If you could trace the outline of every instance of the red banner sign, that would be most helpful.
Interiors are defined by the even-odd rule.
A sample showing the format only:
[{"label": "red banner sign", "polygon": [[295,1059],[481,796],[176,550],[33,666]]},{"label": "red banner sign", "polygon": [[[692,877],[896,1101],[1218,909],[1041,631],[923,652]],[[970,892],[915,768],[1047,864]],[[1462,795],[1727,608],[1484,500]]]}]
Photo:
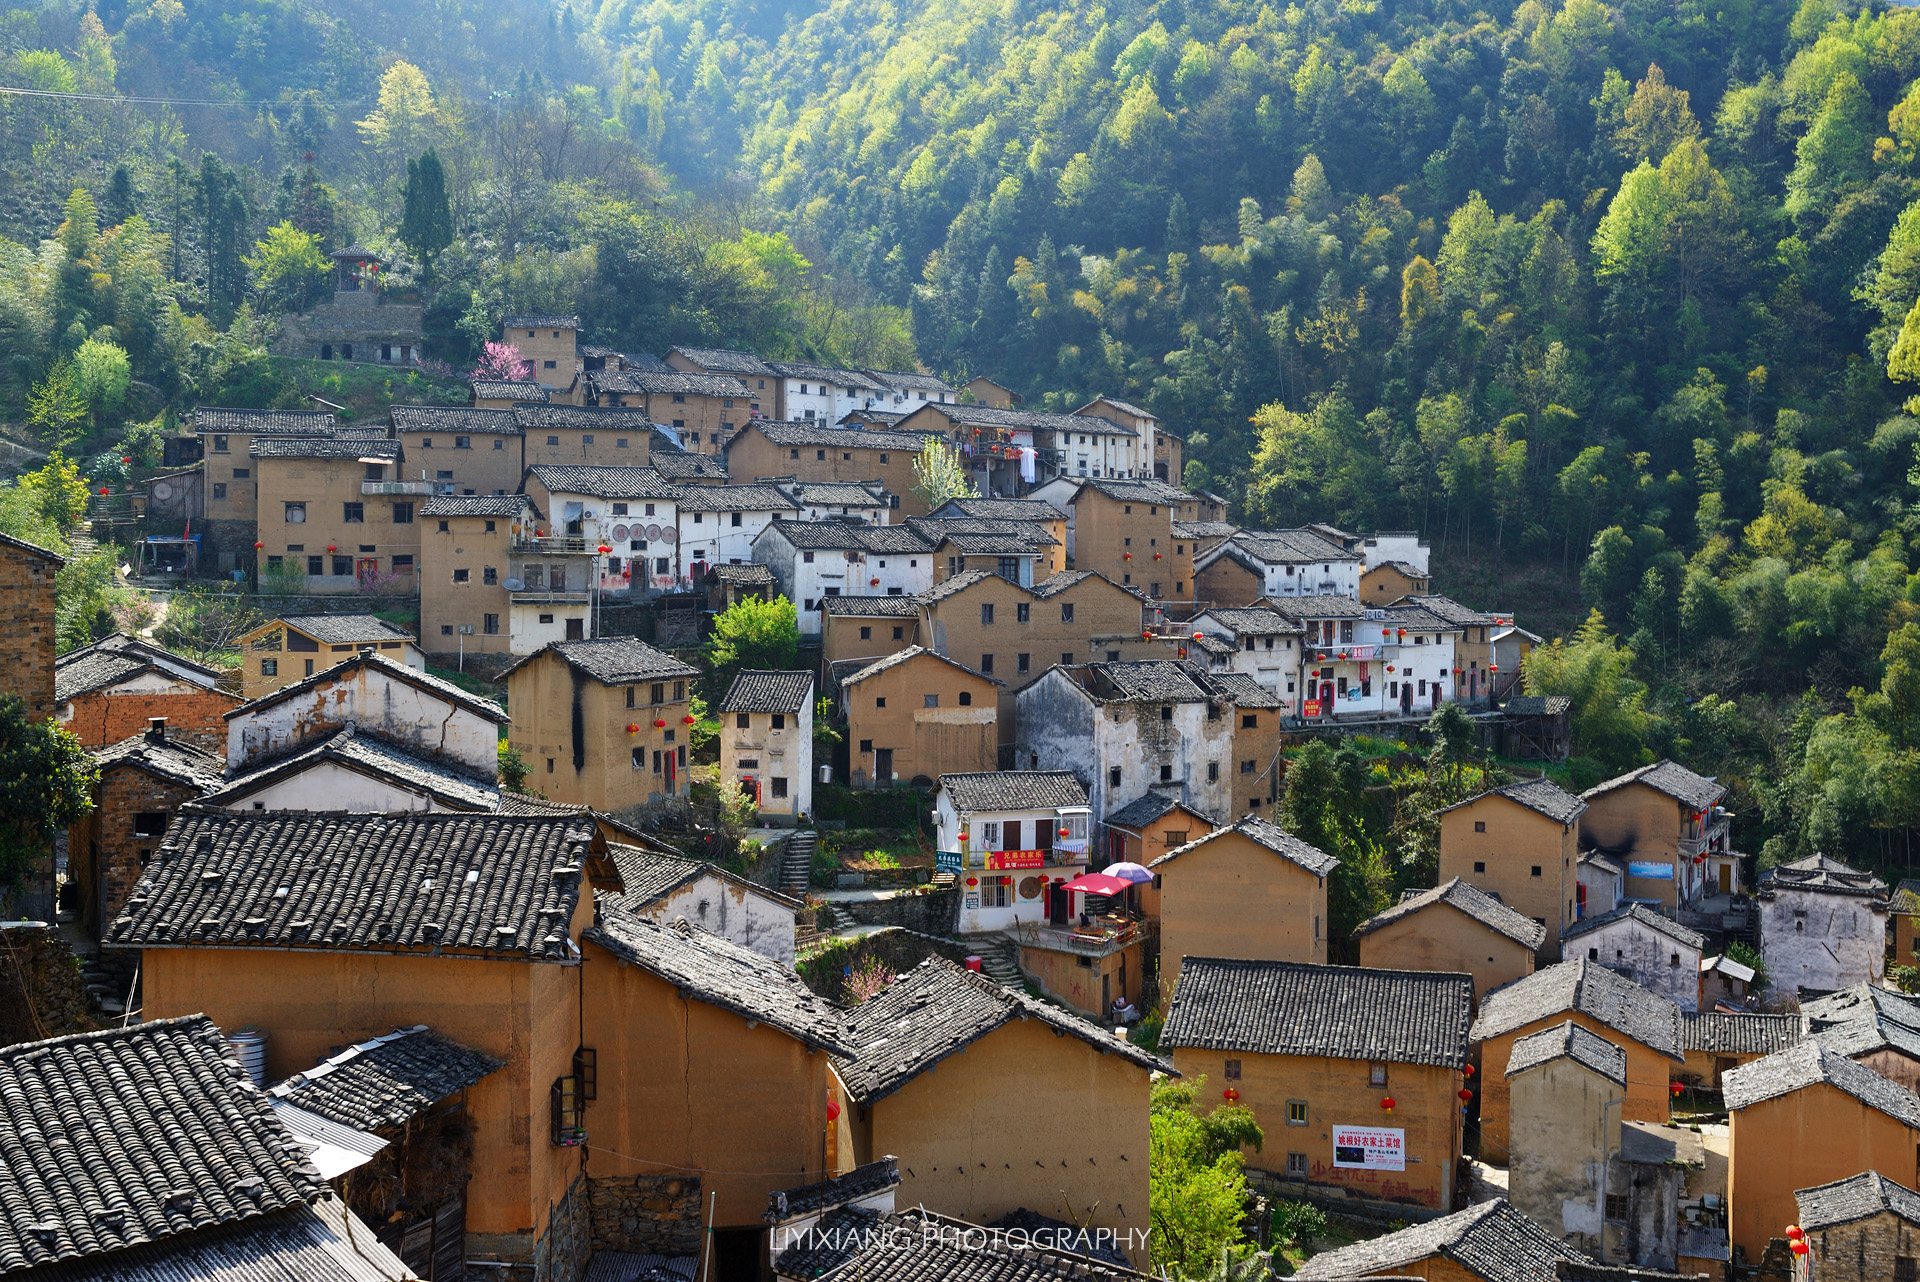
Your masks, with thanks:
[{"label": "red banner sign", "polygon": [[1046,852],[1041,850],[1016,850],[1012,851],[988,851],[986,867],[990,869],[1023,869],[1044,867]]},{"label": "red banner sign", "polygon": [[1302,715],[1309,718],[1318,717],[1321,712],[1321,705],[1319,700],[1306,700],[1303,705]]}]

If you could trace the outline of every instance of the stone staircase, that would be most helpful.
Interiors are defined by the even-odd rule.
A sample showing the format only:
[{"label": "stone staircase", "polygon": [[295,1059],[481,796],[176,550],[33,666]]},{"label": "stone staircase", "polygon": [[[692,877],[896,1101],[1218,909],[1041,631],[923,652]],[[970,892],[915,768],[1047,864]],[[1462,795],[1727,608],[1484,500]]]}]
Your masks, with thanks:
[{"label": "stone staircase", "polygon": [[982,959],[982,973],[988,978],[1004,987],[1017,990],[1024,990],[1026,982],[1020,967],[1018,946],[1010,936],[1002,935],[993,938],[992,942],[982,946],[979,953]]},{"label": "stone staircase", "polygon": [[812,830],[800,830],[787,841],[783,854],[777,889],[796,898],[805,899],[811,887],[811,863],[818,844],[817,834]]}]

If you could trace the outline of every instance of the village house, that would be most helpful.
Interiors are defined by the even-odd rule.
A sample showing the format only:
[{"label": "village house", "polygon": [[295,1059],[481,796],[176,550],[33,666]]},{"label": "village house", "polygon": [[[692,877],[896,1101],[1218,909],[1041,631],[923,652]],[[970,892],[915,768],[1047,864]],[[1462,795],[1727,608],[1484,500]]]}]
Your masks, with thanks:
[{"label": "village house", "polygon": [[1362,571],[1359,583],[1359,599],[1364,605],[1382,607],[1400,602],[1409,595],[1422,595],[1428,592],[1431,582],[1430,576],[1409,562],[1389,560],[1368,567]]},{"label": "village house", "polygon": [[1888,906],[1886,885],[1880,879],[1820,853],[1800,860],[1775,866],[1764,875],[1754,897],[1759,915],[1759,943],[1773,990],[1817,995],[1865,982],[1879,983],[1885,971]]},{"label": "village house", "polygon": [[68,651],[53,661],[53,718],[88,748],[100,748],[146,730],[154,718],[166,719],[172,737],[209,751],[218,751],[225,738],[224,716],[242,702],[242,698],[219,687],[220,672],[169,651],[146,638],[117,633],[91,644]]},{"label": "village house", "polygon": [[580,318],[572,315],[517,314],[502,317],[502,341],[514,347],[533,370],[533,379],[551,392],[566,395],[575,391],[584,366],[579,350]]},{"label": "village house", "polygon": [[422,504],[421,627],[424,641],[437,654],[464,668],[465,655],[529,653],[543,643],[566,636],[563,623],[528,629],[540,611],[533,606],[516,610],[514,551],[530,546],[543,522],[539,511],[525,494],[431,497]]},{"label": "village house", "polygon": [[[1216,828],[1212,819],[1177,800],[1158,793],[1149,792],[1107,815],[1105,825],[1110,837],[1117,834],[1121,841],[1117,848],[1108,847],[1114,862],[1128,862],[1148,865],[1161,856]],[[1158,919],[1158,878],[1142,885],[1142,909],[1157,926]]]},{"label": "village house", "polygon": [[1213,520],[1202,520],[1188,521],[1176,520],[1174,524],[1174,537],[1191,542],[1192,554],[1196,561],[1205,554],[1224,543],[1240,532],[1239,527],[1225,521]]},{"label": "village house", "polygon": [[854,521],[795,522],[775,520],[753,542],[754,560],[770,568],[783,594],[796,603],[803,637],[817,636],[821,626],[818,603],[833,596],[909,596],[933,586],[934,558],[932,546],[909,526],[870,526]]},{"label": "village house", "polygon": [[960,392],[937,376],[911,371],[870,370],[862,371],[882,386],[881,394],[874,399],[873,409],[905,413],[925,402],[952,403],[960,399]]},{"label": "village house", "polygon": [[609,842],[608,851],[619,871],[623,889],[604,893],[625,912],[666,926],[679,919],[788,967],[793,964],[796,936],[796,913],[803,905],[801,901],[754,882],[711,861],[684,857],[634,845]]},{"label": "village house", "polygon": [[1545,928],[1456,876],[1431,891],[1407,891],[1399,903],[1367,920],[1355,929],[1362,967],[1466,973],[1473,977],[1475,1009],[1488,991],[1533,973]]},{"label": "village house", "polygon": [[987,571],[1024,586],[1031,586],[1059,563],[1058,547],[1042,525],[1030,522],[959,518],[955,519],[909,518],[905,523],[932,548],[936,582],[974,570]]},{"label": "village house", "polygon": [[555,404],[551,405],[515,405],[513,412],[522,432],[522,467],[635,467],[652,465],[654,429],[645,409]]},{"label": "village house", "polygon": [[700,674],[691,665],[628,636],[550,643],[500,674],[516,713],[508,744],[526,760],[529,786],[556,800],[583,804],[608,811],[686,796],[689,783],[686,752],[691,716],[687,684]]},{"label": "village house", "polygon": [[202,1013],[161,1020],[150,1013],[142,1024],[0,1047],[0,1131],[12,1141],[0,1197],[12,1213],[0,1221],[0,1254],[10,1272],[39,1276],[110,1277],[136,1282],[227,1276],[302,1278],[303,1282],[347,1282],[412,1276],[397,1257],[337,1198],[254,1082],[236,1064],[220,1029]]},{"label": "village house", "polygon": [[1262,598],[1261,605],[1304,627],[1300,658],[1304,666],[1301,716],[1308,719],[1424,719],[1452,695],[1457,627],[1434,615],[1414,608],[1368,609],[1349,597],[1334,595]]},{"label": "village house", "polygon": [[330,439],[340,427],[333,411],[285,411],[196,407],[189,419],[190,441],[182,441],[182,462],[190,461],[186,447],[195,447],[204,473],[204,531],[206,546],[200,561],[204,569],[222,574],[254,566],[260,562],[253,549],[259,512],[256,467],[251,454],[252,442],[265,437]]},{"label": "village house", "polygon": [[1251,1110],[1267,1141],[1245,1157],[1249,1165],[1283,1182],[1289,1194],[1359,1198],[1379,1209],[1397,1205],[1431,1212],[1451,1209],[1463,1142],[1461,1094],[1467,1066],[1473,982],[1465,975],[1189,955],[1183,963],[1160,1043],[1184,1078],[1204,1078],[1211,1092]]},{"label": "village house", "polygon": [[1623,1119],[1663,1123],[1669,1120],[1673,1075],[1684,1062],[1681,1040],[1681,1014],[1677,1005],[1583,958],[1553,965],[1485,994],[1471,1032],[1487,1070],[1482,1085],[1480,1126],[1483,1160],[1499,1162],[1515,1151],[1509,1141],[1507,1081],[1495,1069],[1509,1060],[1515,1041],[1569,1019],[1627,1051],[1627,1084]]},{"label": "village house", "polygon": [[757,417],[778,419],[778,376],[769,364],[752,353],[735,350],[677,346],[670,349],[662,361],[669,369],[694,373],[732,376],[742,381],[750,390],[749,414]]},{"label": "village house", "polygon": [[[1395,605],[1418,607],[1457,626],[1461,630],[1456,644],[1457,658],[1463,670],[1457,683],[1460,700],[1472,705],[1484,703],[1491,696],[1494,680],[1501,674],[1493,668],[1491,633],[1496,621],[1495,616],[1471,609],[1443,595],[1413,593],[1391,603]],[[1518,675],[1515,669],[1509,671],[1508,676]]]},{"label": "village house", "polygon": [[1725,1072],[1798,1044],[1805,1037],[1805,1023],[1799,1015],[1705,1010],[1683,1014],[1681,1033],[1685,1059],[1680,1078],[1695,1088],[1719,1093]]},{"label": "village house", "polygon": [[922,432],[836,427],[826,424],[791,423],[751,419],[725,445],[725,464],[730,474],[741,477],[794,477],[803,482],[847,482],[858,484],[876,481],[891,495],[900,496],[899,513],[903,517],[927,514],[927,503],[915,489],[918,481],[912,464],[931,436]]},{"label": "village house", "polygon": [[1627,864],[1625,896],[1671,912],[1695,907],[1705,895],[1739,893],[1738,856],[1729,847],[1729,814],[1717,804],[1725,795],[1724,787],[1666,759],[1607,781],[1581,794],[1588,805],[1581,819],[1582,847],[1602,850]]},{"label": "village house", "polygon": [[1217,638],[1231,645],[1234,651],[1227,663],[1228,670],[1245,674],[1281,699],[1283,715],[1297,715],[1299,699],[1294,687],[1300,671],[1306,627],[1303,622],[1268,608],[1215,607],[1199,612],[1185,626],[1194,632]]},{"label": "village house", "polygon": [[736,784],[744,795],[752,797],[762,823],[799,824],[812,815],[814,686],[813,674],[804,671],[744,670],[737,675],[717,708],[720,722],[719,777],[722,786]]},{"label": "village house", "polygon": [[147,730],[92,753],[101,771],[92,791],[93,808],[69,828],[67,876],[80,926],[89,937],[98,938],[105,924],[113,920],[160,844],[173,815],[183,805],[221,786],[224,758],[168,736],[165,718],[155,718]]},{"label": "village house", "polygon": [[936,432],[956,446],[973,475],[975,489],[984,496],[1018,496],[1059,477],[1145,477],[1150,471],[1150,439],[1143,443],[1136,429],[1099,416],[1043,413],[981,405],[931,404],[920,406],[899,423],[900,430]]},{"label": "village house", "polygon": [[770,417],[786,421],[818,421],[828,424],[835,424],[848,412],[891,401],[891,392],[872,376],[855,370],[826,367],[808,362],[767,362],[777,378],[774,412]]},{"label": "village house", "polygon": [[1249,817],[1206,834],[1153,860],[1147,867],[1156,875],[1160,901],[1161,982],[1164,989],[1175,982],[1185,956],[1214,957],[1325,964],[1327,957],[1327,880],[1339,861],[1261,818]]},{"label": "village house", "polygon": [[1909,1170],[1920,1147],[1920,1096],[1810,1039],[1727,1072],[1721,1084],[1728,1114],[1731,1239],[1735,1263],[1759,1263],[1771,1239],[1781,1237],[1799,1212],[1793,1191],[1872,1170]]},{"label": "village house", "polygon": [[[1132,430],[1139,439],[1140,476],[1146,479],[1150,474],[1149,469],[1168,460],[1158,449],[1168,435],[1161,431],[1157,417],[1144,408],[1116,397],[1101,395],[1072,411],[1073,416],[1106,420]],[[1178,484],[1182,475],[1176,465],[1170,476],[1174,484]]]},{"label": "village house", "polygon": [[520,488],[548,518],[547,525],[521,537],[517,548],[527,559],[515,567],[514,577],[524,584],[515,600],[556,612],[559,606],[590,607],[593,594],[646,595],[690,587],[693,575],[684,553],[685,522],[678,508],[681,487],[668,484],[655,469],[644,467],[541,466],[529,467]]},{"label": "village house", "polygon": [[1238,673],[1213,673],[1204,678],[1209,689],[1232,703],[1234,723],[1229,809],[1222,817],[1222,822],[1272,809],[1279,802],[1283,766],[1281,762],[1283,699],[1257,684],[1252,677]]},{"label": "village house", "polygon": [[397,663],[424,671],[426,655],[411,633],[372,614],[363,614],[282,615],[243,634],[235,642],[241,653],[241,681],[244,698],[253,700],[339,663],[367,649],[378,650]]},{"label": "village house", "polygon": [[1576,862],[1576,903],[1574,919],[1613,911],[1625,901],[1626,870],[1625,861],[1601,851],[1584,849]]},{"label": "village house", "polygon": [[1070,893],[1063,889],[1089,863],[1087,789],[1068,771],[974,772],[942,774],[933,793],[936,858],[942,870],[953,872],[965,883],[957,927],[964,934],[992,933],[1047,921],[1066,924],[1071,915]]},{"label": "village house", "polygon": [[248,454],[258,472],[259,506],[256,542],[263,545],[265,583],[281,575],[282,590],[318,594],[367,592],[411,596],[417,592],[417,560],[421,543],[417,507],[432,494],[451,491],[450,485],[402,476],[408,470],[399,443],[383,439],[257,437]]},{"label": "village house", "polygon": [[779,488],[767,484],[681,487],[675,504],[680,515],[680,554],[690,580],[698,582],[713,565],[746,565],[753,561],[754,540],[776,520],[792,520],[800,514],[792,501]]},{"label": "village house", "polygon": [[975,519],[1020,522],[1041,525],[1055,544],[1049,551],[1053,559],[1050,563],[1053,573],[1064,569],[1069,543],[1069,514],[1054,504],[1038,498],[994,498],[968,497],[951,499],[930,514],[933,519]]},{"label": "village house", "polygon": [[969,403],[1000,409],[1011,409],[1022,403],[1022,397],[1005,386],[986,376],[980,375],[971,379],[962,390]]},{"label": "village house", "polygon": [[1562,956],[1584,949],[1587,958],[1676,1003],[1684,1013],[1699,1010],[1700,968],[1705,936],[1634,901],[1603,914],[1587,916],[1569,926],[1562,936]]},{"label": "village house", "polygon": [[1744,1009],[1754,993],[1755,970],[1724,954],[1701,958],[1700,967],[1700,1007],[1704,1012],[1722,1006],[1734,1009]]},{"label": "village house", "polygon": [[[1500,708],[1502,721],[1501,753],[1513,759],[1527,761],[1565,762],[1571,754],[1571,698],[1563,695],[1513,695]],[[1624,878],[1624,864],[1619,868]],[[1464,694],[1456,682],[1457,691]]]},{"label": "village house", "polygon": [[1920,1090],[1920,1001],[1877,985],[1861,982],[1845,989],[1801,1002],[1800,1011],[1808,1035],[1821,1042],[1823,1046],[1867,1067],[1910,1090]]},{"label": "village house", "polygon": [[759,479],[756,483],[775,487],[797,511],[797,520],[816,521],[837,517],[848,517],[862,520],[871,525],[886,525],[897,504],[897,496],[889,494],[878,480],[864,482],[802,481],[789,477]]},{"label": "village house", "polygon": [[1310,529],[1271,532],[1242,530],[1194,560],[1194,598],[1220,606],[1250,606],[1264,597],[1341,596],[1358,603],[1360,573],[1364,557]]},{"label": "village house", "polygon": [[523,470],[524,430],[517,416],[509,410],[395,404],[388,411],[388,423],[405,456],[429,479],[462,495],[506,495],[516,490]]},{"label": "village house", "polygon": [[741,379],[729,374],[696,373],[665,369],[608,371],[585,376],[589,404],[643,409],[650,422],[672,427],[677,444],[689,452],[718,457],[740,424],[752,417],[753,394]]},{"label": "village house", "polygon": [[722,460],[713,456],[687,452],[656,427],[650,434],[652,441],[647,462],[669,483],[683,486],[690,485],[729,484],[731,479]]},{"label": "village house", "polygon": [[1795,1191],[1796,1219],[1810,1248],[1809,1265],[1820,1282],[1879,1282],[1920,1277],[1920,1193],[1871,1170],[1839,1181]]},{"label": "village house", "polygon": [[998,761],[997,697],[1002,683],[962,664],[913,645],[874,662],[841,680],[839,696],[850,750],[850,785],[881,788],[908,783],[927,788],[941,775],[993,770]]},{"label": "village house", "polygon": [[1177,484],[1181,483],[1185,475],[1184,451],[1186,444],[1185,439],[1155,424],[1153,431],[1153,443],[1152,462],[1154,479]]},{"label": "village house", "polygon": [[1549,962],[1561,957],[1560,935],[1578,916],[1580,888],[1574,867],[1584,803],[1544,778],[1511,783],[1437,812],[1439,820],[1439,876],[1443,879],[1461,878],[1542,926],[1544,933],[1537,950],[1540,961]]},{"label": "village house", "polygon": [[469,382],[469,407],[478,410],[510,410],[521,404],[544,405],[550,403],[552,394],[550,389],[533,380],[522,381],[491,379],[474,379]]},{"label": "village house", "polygon": [[[1593,1262],[1514,1207],[1506,1198],[1498,1197],[1443,1217],[1313,1256],[1293,1275],[1303,1282],[1343,1282],[1380,1278],[1420,1278],[1438,1282],[1533,1282],[1556,1278],[1601,1279],[1599,1272],[1565,1272],[1565,1264],[1587,1265]],[[1639,1282],[1644,1273],[1613,1277],[1610,1282]]]},{"label": "village house", "polygon": [[1171,485],[1151,479],[1089,479],[1079,484],[1067,501],[1072,533],[1071,551],[1076,569],[1096,571],[1125,586],[1136,586],[1155,600],[1194,601],[1194,566],[1192,545],[1174,536],[1172,527],[1183,506],[1193,504],[1195,497]]},{"label": "village house", "polygon": [[349,718],[344,727],[329,735],[300,742],[284,750],[231,766],[220,786],[200,797],[202,804],[237,810],[319,810],[364,813],[415,811],[492,812],[499,808],[500,792],[494,762],[480,764],[421,755],[370,726],[364,728]]},{"label": "village house", "polygon": [[56,713],[55,575],[65,561],[52,551],[0,533],[0,639],[0,694],[20,696],[30,723],[46,720]]},{"label": "village house", "polygon": [[745,600],[771,601],[778,596],[776,581],[767,567],[756,562],[743,564],[724,564],[711,566],[701,586],[706,588],[707,610],[718,614]]},{"label": "village house", "polygon": [[836,671],[845,676],[872,661],[916,643],[921,605],[917,597],[904,595],[874,596],[823,596],[816,600],[823,678]]},{"label": "village house", "polygon": [[[847,1020],[851,1052],[832,1061],[840,1108],[838,1149],[855,1165],[890,1155],[902,1170],[901,1196],[930,1210],[984,1223],[1022,1209],[1088,1228],[1113,1230],[1144,1247],[1148,1225],[1148,1097],[1153,1073],[1172,1071],[1166,1062],[1086,1021],[937,957],[923,962],[853,1009]],[[1020,1117],[1023,1082],[1046,1125],[982,1124],[983,1119]],[[1063,1190],[1059,1169],[1063,1161],[1076,1172]],[[1049,1089],[1071,1081],[1072,1090]]]}]

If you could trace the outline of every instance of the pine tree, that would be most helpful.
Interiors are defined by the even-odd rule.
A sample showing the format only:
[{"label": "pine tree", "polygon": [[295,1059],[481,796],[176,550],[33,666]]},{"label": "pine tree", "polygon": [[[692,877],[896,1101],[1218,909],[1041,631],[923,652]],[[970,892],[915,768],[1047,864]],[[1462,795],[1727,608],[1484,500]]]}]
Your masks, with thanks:
[{"label": "pine tree", "polygon": [[429,148],[418,161],[408,160],[403,219],[400,231],[401,239],[426,266],[430,274],[433,260],[452,243],[451,215],[445,187],[444,171],[434,149]]}]

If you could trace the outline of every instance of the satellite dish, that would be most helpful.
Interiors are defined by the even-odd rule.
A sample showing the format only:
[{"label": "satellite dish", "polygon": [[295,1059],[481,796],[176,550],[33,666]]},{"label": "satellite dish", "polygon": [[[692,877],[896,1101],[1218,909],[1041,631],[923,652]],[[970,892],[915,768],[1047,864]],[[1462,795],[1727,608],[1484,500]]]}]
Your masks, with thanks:
[{"label": "satellite dish", "polygon": [[627,541],[629,538],[629,527],[625,524],[617,524],[612,527],[611,532],[612,539],[617,542]]},{"label": "satellite dish", "polygon": [[662,526],[660,536],[662,540],[668,543],[674,543],[677,539],[677,531],[675,527],[671,526]]},{"label": "satellite dish", "polygon": [[504,582],[504,586],[511,592],[518,592],[523,591],[525,586],[523,581],[518,578],[507,578]]}]

